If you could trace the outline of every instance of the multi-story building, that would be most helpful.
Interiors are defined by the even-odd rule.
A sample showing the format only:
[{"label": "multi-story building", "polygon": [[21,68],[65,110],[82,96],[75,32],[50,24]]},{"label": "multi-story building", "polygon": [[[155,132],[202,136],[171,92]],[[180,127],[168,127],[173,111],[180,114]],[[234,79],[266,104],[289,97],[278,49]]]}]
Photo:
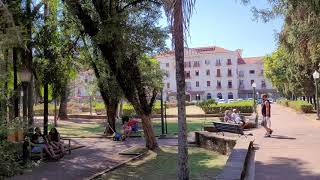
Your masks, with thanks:
[{"label": "multi-story building", "polygon": [[[236,99],[240,98],[244,99],[253,97],[253,92],[252,83],[255,82],[257,86],[256,89],[257,94],[267,93],[272,96],[276,96],[277,92],[272,86],[270,82],[264,77],[263,68],[263,62],[262,57],[256,57],[244,58],[241,56],[242,50],[238,49],[234,51],[229,50],[219,47],[213,46],[215,47],[193,48],[185,48],[185,75],[187,100],[192,101],[216,98],[214,99]],[[168,100],[174,99],[176,95],[176,69],[174,53],[173,50],[165,53],[161,54],[156,57],[160,64],[160,68],[165,71],[165,76],[163,80],[164,84],[164,97]]]}]

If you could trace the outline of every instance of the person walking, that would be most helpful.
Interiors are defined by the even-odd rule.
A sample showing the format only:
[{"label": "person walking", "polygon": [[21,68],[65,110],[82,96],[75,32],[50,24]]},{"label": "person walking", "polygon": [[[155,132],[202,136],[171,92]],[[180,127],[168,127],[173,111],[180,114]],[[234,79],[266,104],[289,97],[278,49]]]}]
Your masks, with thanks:
[{"label": "person walking", "polygon": [[273,132],[273,130],[271,128],[271,119],[270,121],[271,113],[271,104],[269,100],[268,99],[268,95],[266,94],[265,93],[262,97],[263,102],[262,103],[262,117],[263,115],[262,126],[265,128],[266,132],[265,137],[271,137],[271,135]]}]

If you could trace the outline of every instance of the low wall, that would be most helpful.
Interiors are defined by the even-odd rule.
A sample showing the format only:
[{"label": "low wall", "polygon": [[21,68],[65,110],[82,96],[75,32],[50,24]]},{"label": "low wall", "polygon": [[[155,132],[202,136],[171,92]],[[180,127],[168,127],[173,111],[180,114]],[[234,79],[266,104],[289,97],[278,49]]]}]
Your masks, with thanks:
[{"label": "low wall", "polygon": [[200,147],[211,150],[216,151],[220,153],[225,155],[230,154],[233,148],[236,144],[236,142],[237,138],[235,138],[224,136],[219,135],[215,133],[212,133],[204,131],[199,131],[201,132],[195,132],[195,138],[196,144]]}]

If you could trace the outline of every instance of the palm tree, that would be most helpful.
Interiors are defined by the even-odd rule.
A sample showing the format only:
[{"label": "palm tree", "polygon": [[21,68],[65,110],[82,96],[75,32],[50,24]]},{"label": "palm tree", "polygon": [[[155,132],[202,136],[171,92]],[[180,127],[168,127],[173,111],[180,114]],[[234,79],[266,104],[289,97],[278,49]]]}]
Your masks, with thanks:
[{"label": "palm tree", "polygon": [[185,92],[185,85],[184,62],[184,36],[185,32],[184,29],[187,30],[188,28],[190,17],[194,6],[195,0],[168,0],[167,2],[166,13],[171,24],[173,23],[173,27],[172,31],[174,42],[175,55],[176,63],[176,78],[177,90],[178,112],[178,126],[179,130],[178,139],[178,180],[185,180],[189,179],[188,156],[187,131],[186,116],[185,101],[186,97]]}]

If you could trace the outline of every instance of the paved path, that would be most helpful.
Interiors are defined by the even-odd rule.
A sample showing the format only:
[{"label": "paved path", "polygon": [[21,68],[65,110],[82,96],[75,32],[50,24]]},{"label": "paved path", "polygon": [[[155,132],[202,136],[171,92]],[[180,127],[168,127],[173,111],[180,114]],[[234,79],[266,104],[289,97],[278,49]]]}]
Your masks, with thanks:
[{"label": "paved path", "polygon": [[[39,167],[33,169],[29,172],[27,172],[22,175],[15,176],[9,179],[16,180],[57,180],[84,179],[90,177],[96,173],[97,173],[114,166],[129,159],[129,158],[133,156],[124,156],[118,155],[119,152],[128,148],[139,145],[144,147],[144,140],[140,138],[131,138],[124,142],[115,142],[109,139],[85,138],[87,139],[78,139],[73,143],[82,144],[87,147],[82,148],[72,151],[72,155],[66,155],[64,158],[57,162],[49,162],[41,164]],[[158,141],[159,145],[177,145],[177,139],[162,139]]]},{"label": "paved path", "polygon": [[256,138],[255,143],[258,148],[257,149],[255,155],[255,180],[320,180],[320,123],[315,120],[311,120],[304,115],[296,112],[288,108],[274,104],[272,106],[272,129],[274,129],[273,138],[263,138],[264,132],[263,127],[253,132]]}]

